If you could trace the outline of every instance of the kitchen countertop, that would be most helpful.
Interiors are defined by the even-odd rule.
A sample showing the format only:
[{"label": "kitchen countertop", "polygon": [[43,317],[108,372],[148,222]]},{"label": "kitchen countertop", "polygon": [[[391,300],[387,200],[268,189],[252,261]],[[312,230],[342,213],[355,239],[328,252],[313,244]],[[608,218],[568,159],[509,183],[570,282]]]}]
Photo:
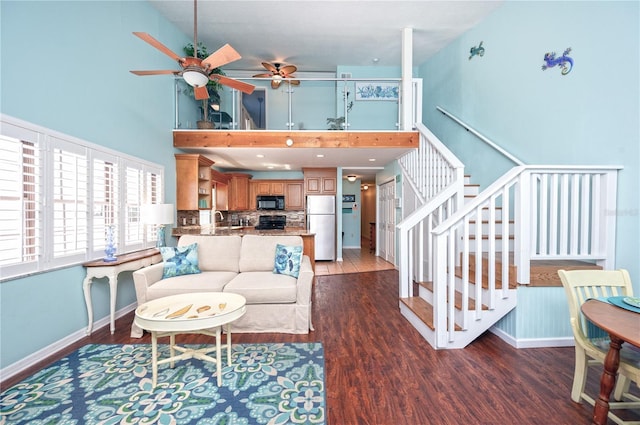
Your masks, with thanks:
[{"label": "kitchen countertop", "polygon": [[253,226],[247,226],[243,227],[239,226],[216,226],[215,228],[211,226],[180,226],[172,229],[172,236],[179,236],[187,234],[193,234],[210,235],[212,236],[219,235],[286,235],[300,236],[315,235],[309,232],[304,228],[300,227],[287,227],[283,230],[258,230]]}]

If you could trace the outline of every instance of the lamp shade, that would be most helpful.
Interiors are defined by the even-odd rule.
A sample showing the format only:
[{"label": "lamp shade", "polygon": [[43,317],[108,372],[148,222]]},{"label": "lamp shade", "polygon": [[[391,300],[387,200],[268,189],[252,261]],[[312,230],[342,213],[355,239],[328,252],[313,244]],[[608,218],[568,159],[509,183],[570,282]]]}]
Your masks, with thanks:
[{"label": "lamp shade", "polygon": [[190,86],[195,87],[202,87],[206,85],[209,80],[208,76],[203,73],[202,71],[198,70],[185,70],[182,74],[183,78]]},{"label": "lamp shade", "polygon": [[159,225],[172,224],[174,221],[174,204],[145,204],[141,206],[141,221],[146,224],[155,224]]}]

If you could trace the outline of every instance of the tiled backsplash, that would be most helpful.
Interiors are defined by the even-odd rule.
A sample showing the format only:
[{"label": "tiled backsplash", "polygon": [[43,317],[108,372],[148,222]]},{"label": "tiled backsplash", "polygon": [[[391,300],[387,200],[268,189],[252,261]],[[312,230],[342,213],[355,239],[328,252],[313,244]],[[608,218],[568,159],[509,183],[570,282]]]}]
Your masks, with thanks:
[{"label": "tiled backsplash", "polygon": [[[231,225],[239,225],[241,220],[243,220],[243,225],[252,226],[257,225],[260,215],[286,215],[286,225],[289,227],[304,227],[304,211],[243,211],[241,212],[223,212],[224,219],[223,223]],[[199,211],[177,211],[177,226],[187,226],[200,225],[200,216]],[[216,224],[221,222],[219,214],[215,214]],[[249,224],[244,224],[247,219]]]}]

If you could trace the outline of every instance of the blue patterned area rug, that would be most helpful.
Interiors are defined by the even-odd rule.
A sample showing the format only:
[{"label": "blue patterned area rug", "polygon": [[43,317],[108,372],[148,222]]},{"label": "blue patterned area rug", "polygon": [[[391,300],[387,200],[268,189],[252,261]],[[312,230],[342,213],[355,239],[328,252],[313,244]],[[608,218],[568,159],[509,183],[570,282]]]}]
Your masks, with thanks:
[{"label": "blue patterned area rug", "polygon": [[[82,425],[89,424],[201,424],[205,425],[300,424],[326,424],[326,417],[323,346],[319,343],[274,343],[270,344],[232,344],[232,366],[227,366],[226,352],[223,348],[223,384],[218,388],[214,364],[194,359],[178,361],[172,369],[168,364],[160,365],[158,371],[158,385],[153,389],[151,385],[151,346],[146,344],[124,345],[90,344],[80,349],[3,392],[0,399],[0,424],[28,424],[33,425],[56,424]],[[169,356],[168,345],[158,345],[163,358]]]}]

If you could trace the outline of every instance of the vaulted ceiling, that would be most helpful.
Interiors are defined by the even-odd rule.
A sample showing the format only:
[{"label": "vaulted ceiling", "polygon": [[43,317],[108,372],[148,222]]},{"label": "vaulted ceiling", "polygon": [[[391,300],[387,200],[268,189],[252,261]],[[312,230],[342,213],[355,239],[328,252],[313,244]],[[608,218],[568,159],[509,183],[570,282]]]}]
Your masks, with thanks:
[{"label": "vaulted ceiling", "polygon": [[[315,1],[309,0],[257,1],[197,0],[198,38],[212,51],[228,42],[242,55],[241,59],[223,67],[227,75],[233,76],[234,72],[255,73],[265,72],[260,62],[294,63],[298,68],[296,75],[304,77],[305,72],[336,72],[336,66],[401,66],[402,28],[413,28],[413,66],[418,66],[500,6],[503,1]],[[391,150],[384,150],[330,149],[288,149],[284,147],[263,152],[255,148],[232,148],[198,149],[225,168],[258,170],[283,169],[297,170],[310,164],[345,167],[345,174],[355,174],[370,182],[378,169],[396,157],[398,152]],[[194,0],[149,0],[149,2],[189,37],[193,37],[194,21]],[[317,155],[325,155],[321,160]]]}]

